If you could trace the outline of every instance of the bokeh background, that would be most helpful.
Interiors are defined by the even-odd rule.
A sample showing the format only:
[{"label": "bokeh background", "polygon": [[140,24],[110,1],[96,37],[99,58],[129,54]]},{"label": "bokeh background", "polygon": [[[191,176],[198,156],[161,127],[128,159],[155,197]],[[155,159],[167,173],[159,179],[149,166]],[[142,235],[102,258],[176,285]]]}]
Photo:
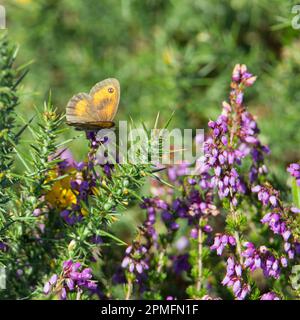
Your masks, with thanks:
[{"label": "bokeh background", "polygon": [[[247,92],[246,100],[251,112],[257,116],[262,133],[262,140],[270,145],[272,152],[268,162],[282,184],[286,183],[287,175],[285,169],[287,164],[300,158],[299,144],[300,140],[300,30],[294,30],[290,24],[295,15],[290,11],[297,1],[277,0],[138,0],[2,0],[7,10],[7,24],[10,40],[20,46],[18,65],[30,64],[30,72],[23,83],[21,91],[21,103],[17,112],[27,120],[36,112],[34,107],[41,108],[51,89],[54,104],[62,113],[69,98],[77,92],[86,92],[97,82],[108,77],[117,77],[121,84],[121,101],[117,119],[128,119],[130,115],[136,121],[142,120],[151,126],[159,110],[163,121],[167,121],[172,111],[176,111],[172,126],[184,128],[206,128],[208,119],[217,117],[221,103],[228,95],[231,70],[236,63],[245,63],[258,78],[256,85]],[[79,138],[71,146],[76,158],[83,157],[85,150],[85,138]],[[74,136],[74,130],[70,129],[64,138]]]}]

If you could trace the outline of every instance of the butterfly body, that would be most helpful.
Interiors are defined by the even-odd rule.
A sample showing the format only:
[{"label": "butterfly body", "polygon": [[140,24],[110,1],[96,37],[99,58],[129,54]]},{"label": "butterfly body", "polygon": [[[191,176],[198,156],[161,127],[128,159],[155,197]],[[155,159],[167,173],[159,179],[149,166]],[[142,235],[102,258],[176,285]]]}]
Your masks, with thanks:
[{"label": "butterfly body", "polygon": [[66,114],[67,124],[76,127],[76,129],[85,130],[99,130],[103,128],[110,128],[114,126],[113,120],[117,111],[120,98],[120,86],[118,80],[113,78],[109,78],[98,83],[91,89],[89,94],[85,93],[80,93],[72,97],[68,103],[66,109]]}]

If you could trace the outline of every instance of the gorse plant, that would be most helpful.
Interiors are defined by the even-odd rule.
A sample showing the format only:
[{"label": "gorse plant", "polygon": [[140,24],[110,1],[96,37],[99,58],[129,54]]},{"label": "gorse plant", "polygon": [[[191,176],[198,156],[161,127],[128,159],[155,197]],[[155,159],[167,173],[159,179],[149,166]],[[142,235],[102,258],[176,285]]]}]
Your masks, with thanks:
[{"label": "gorse plant", "polygon": [[[27,71],[17,70],[12,67],[16,57],[17,52],[17,48],[10,45],[5,35],[0,38],[0,64],[1,68],[0,81],[0,213],[1,217],[0,222],[0,242],[2,250],[5,251],[6,249],[5,239],[10,227],[14,222],[14,221],[9,213],[9,201],[12,194],[12,187],[19,179],[13,174],[12,165],[13,167],[15,146],[17,143],[22,130],[21,129],[18,133],[15,127],[15,120],[16,118],[15,109],[18,104],[18,99],[16,90],[19,84],[25,75]],[[4,263],[2,254],[0,258],[0,264]]]},{"label": "gorse plant", "polygon": [[[16,93],[17,86],[21,79],[19,77],[18,73],[12,68],[16,55],[16,48],[11,47],[8,43],[6,37],[2,36],[0,40],[0,55],[1,59],[0,62],[1,66],[0,85],[1,89],[0,96],[0,146],[1,150],[0,155],[0,167],[1,171],[0,180],[1,192],[0,190],[1,202],[1,211],[3,215],[5,213],[4,205],[8,202],[9,197],[4,190],[13,184],[13,179],[10,174],[10,170],[13,163],[13,157],[14,145],[17,141],[18,135],[14,132],[15,120],[14,110],[18,103],[18,99]],[[0,222],[4,224],[4,219]]]},{"label": "gorse plant", "polygon": [[[295,163],[289,166],[293,188],[293,204],[289,204],[290,197],[279,190],[268,172],[265,161],[270,149],[260,141],[258,126],[254,117],[245,106],[245,90],[253,85],[256,79],[244,65],[235,65],[231,80],[229,101],[222,104],[222,113],[216,120],[208,123],[209,130],[204,142],[204,157],[198,161],[197,175],[187,175],[189,164],[185,163],[160,169],[151,164],[113,163],[108,156],[104,162],[97,151],[109,142],[109,138],[88,130],[85,135],[88,151],[84,158],[76,161],[67,147],[78,139],[78,135],[69,140],[63,140],[64,116],[59,115],[49,99],[42,111],[16,131],[14,108],[17,103],[16,87],[24,75],[18,75],[12,64],[15,55],[4,38],[1,48],[3,57],[1,85],[1,173],[0,260],[7,272],[7,289],[0,291],[1,298],[70,299],[173,299],[180,298],[203,299],[286,299],[300,297],[291,277],[293,266],[299,264],[299,187],[300,165]],[[131,212],[131,207],[138,205],[143,221],[137,227],[133,237],[123,235],[115,225]],[[12,164],[17,156],[23,166],[23,174],[18,174]],[[31,141],[21,139],[25,130],[31,133]],[[152,151],[162,152],[159,144]],[[149,181],[151,190],[144,190]],[[200,143],[197,136],[194,143]]]}]

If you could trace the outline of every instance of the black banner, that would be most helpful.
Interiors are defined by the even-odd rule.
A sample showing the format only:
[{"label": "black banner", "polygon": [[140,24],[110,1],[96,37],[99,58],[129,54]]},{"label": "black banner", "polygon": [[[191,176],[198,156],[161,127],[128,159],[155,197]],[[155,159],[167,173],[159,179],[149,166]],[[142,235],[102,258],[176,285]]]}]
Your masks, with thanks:
[{"label": "black banner", "polygon": [[186,318],[194,318],[200,319],[205,316],[214,317],[222,315],[232,318],[240,318],[246,315],[249,316],[259,317],[260,313],[264,308],[268,313],[268,318],[285,310],[292,313],[292,308],[299,308],[299,301],[197,301],[193,300],[181,301],[131,301],[115,300],[109,301],[105,301],[0,301],[0,306],[1,314],[6,314],[8,320],[13,317],[22,315],[22,318],[40,319],[45,316],[50,317],[55,320],[61,318],[63,314],[69,319],[87,319],[91,320],[102,319],[112,319],[165,318],[174,316],[181,319]]}]

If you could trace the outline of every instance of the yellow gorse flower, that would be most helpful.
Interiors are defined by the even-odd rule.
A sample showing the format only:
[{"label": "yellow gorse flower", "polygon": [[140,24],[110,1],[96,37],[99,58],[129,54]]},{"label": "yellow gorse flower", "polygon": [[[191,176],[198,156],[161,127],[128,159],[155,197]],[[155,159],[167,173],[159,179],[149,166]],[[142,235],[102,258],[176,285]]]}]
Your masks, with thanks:
[{"label": "yellow gorse flower", "polygon": [[[45,200],[55,207],[59,209],[65,209],[70,208],[72,204],[77,204],[77,199],[76,195],[79,193],[75,190],[72,190],[70,184],[71,180],[74,176],[75,170],[69,170],[69,176],[63,178],[54,182],[50,191],[47,192],[45,196]],[[49,173],[49,177],[46,182],[48,182],[57,178],[58,174],[56,170],[51,170]]]},{"label": "yellow gorse flower", "polygon": [[[49,171],[47,179],[45,180],[45,184],[51,184],[51,189],[45,193],[45,200],[54,208],[61,211],[66,210],[72,209],[72,205],[76,205],[80,203],[78,197],[80,195],[79,191],[72,188],[71,185],[71,181],[84,181],[82,173],[74,168],[70,167],[61,172],[56,168]],[[92,187],[91,191],[93,195],[98,196],[100,195],[100,190],[96,187]],[[88,216],[88,210],[81,206],[80,211],[83,216]],[[61,175],[66,175],[65,177],[58,179]],[[105,181],[102,181],[103,185],[107,185]]]}]

